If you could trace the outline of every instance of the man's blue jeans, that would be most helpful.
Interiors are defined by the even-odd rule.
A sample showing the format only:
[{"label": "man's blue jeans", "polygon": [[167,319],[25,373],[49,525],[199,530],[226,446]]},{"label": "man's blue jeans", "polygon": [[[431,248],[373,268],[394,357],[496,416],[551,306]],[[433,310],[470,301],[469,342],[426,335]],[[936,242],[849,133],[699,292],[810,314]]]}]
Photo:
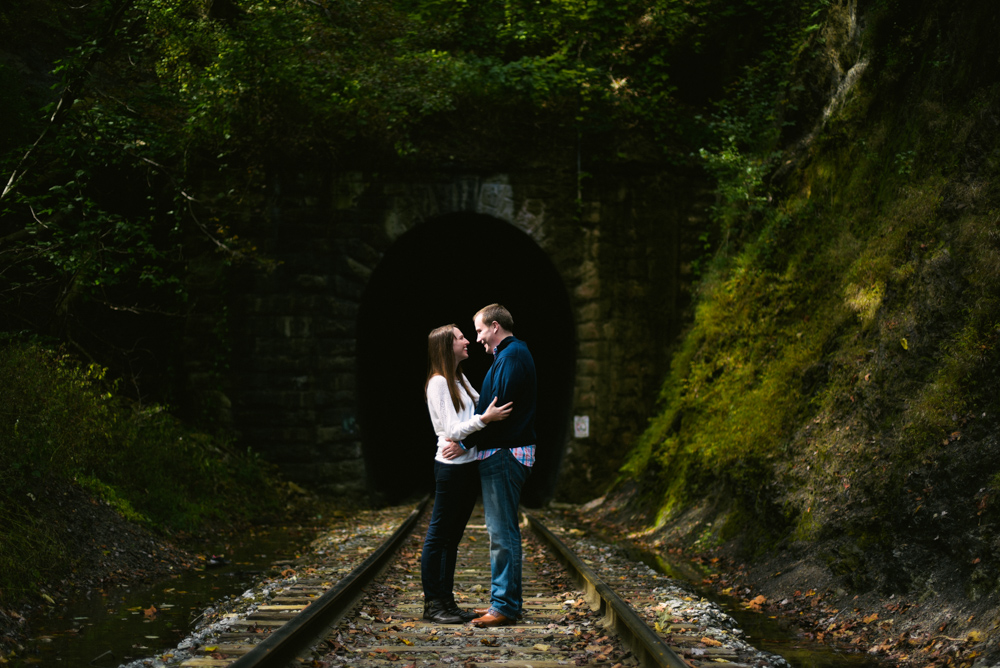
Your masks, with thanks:
[{"label": "man's blue jeans", "polygon": [[522,487],[531,469],[518,462],[509,450],[503,449],[479,462],[479,468],[486,525],[490,538],[490,556],[492,577],[491,598],[491,608],[509,618],[520,618],[522,611],[522,550],[518,508]]},{"label": "man's blue jeans", "polygon": [[478,495],[479,478],[475,461],[463,464],[445,464],[435,460],[435,499],[431,518],[422,549],[421,566],[422,582],[425,600],[437,600],[448,602],[453,600],[454,577],[457,559],[457,550]]}]

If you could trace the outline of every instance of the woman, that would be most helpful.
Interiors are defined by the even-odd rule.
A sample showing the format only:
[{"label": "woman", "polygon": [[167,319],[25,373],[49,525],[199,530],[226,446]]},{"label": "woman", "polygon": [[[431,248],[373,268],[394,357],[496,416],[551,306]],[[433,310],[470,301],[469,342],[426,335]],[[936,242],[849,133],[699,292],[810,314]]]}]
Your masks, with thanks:
[{"label": "woman", "polygon": [[459,442],[472,433],[484,428],[490,422],[504,419],[510,414],[512,403],[497,408],[495,397],[483,415],[475,415],[475,409],[479,395],[470,385],[461,368],[462,362],[468,358],[468,341],[456,325],[450,324],[433,330],[428,337],[428,376],[425,385],[425,394],[432,423],[437,436],[437,452],[434,465],[435,477],[435,501],[422,553],[421,569],[424,598],[424,618],[438,623],[455,624],[465,623],[476,617],[474,613],[460,610],[455,601],[453,591],[458,546],[478,495],[479,477],[474,446],[452,460],[445,457],[443,451],[449,440]]}]

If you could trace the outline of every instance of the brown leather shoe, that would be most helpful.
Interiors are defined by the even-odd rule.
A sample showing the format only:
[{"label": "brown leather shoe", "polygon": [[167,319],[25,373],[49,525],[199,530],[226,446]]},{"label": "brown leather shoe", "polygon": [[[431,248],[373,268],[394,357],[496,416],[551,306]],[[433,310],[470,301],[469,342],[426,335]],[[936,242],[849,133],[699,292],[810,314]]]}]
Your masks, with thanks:
[{"label": "brown leather shoe", "polygon": [[476,613],[476,617],[481,617],[489,613],[490,609],[488,607],[486,608],[477,608],[473,609],[473,612]]},{"label": "brown leather shoe", "polygon": [[472,620],[471,624],[479,628],[496,627],[515,624],[515,620],[507,617],[501,614],[487,614]]}]

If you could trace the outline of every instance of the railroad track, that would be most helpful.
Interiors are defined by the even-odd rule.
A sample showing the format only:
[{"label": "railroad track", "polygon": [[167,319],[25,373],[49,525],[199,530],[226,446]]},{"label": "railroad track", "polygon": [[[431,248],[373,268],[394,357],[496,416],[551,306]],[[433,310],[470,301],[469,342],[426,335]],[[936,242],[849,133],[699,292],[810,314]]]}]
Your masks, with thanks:
[{"label": "railroad track", "polygon": [[[268,590],[262,601],[244,614],[235,615],[179,665],[191,668],[265,668],[284,666],[395,668],[456,665],[465,668],[552,668],[583,665],[601,667],[661,666],[687,668],[748,666],[735,653],[700,643],[697,654],[690,651],[698,639],[673,626],[658,632],[632,608],[554,533],[535,516],[525,515],[524,575],[525,615],[515,626],[480,630],[469,625],[438,625],[423,620],[419,552],[426,526],[424,503],[410,513],[395,532],[379,544],[356,548],[366,557],[348,573],[341,558],[327,568],[317,563],[299,571],[289,568],[283,583]],[[476,510],[462,542],[456,574],[456,597],[461,608],[489,606],[489,542],[480,508]],[[630,596],[644,586],[632,582]]]}]

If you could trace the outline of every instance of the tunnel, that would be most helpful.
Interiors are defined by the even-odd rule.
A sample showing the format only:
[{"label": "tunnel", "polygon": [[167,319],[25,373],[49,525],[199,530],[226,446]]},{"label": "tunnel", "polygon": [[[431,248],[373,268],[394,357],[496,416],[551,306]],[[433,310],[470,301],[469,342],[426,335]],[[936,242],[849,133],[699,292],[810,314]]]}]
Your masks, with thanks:
[{"label": "tunnel", "polygon": [[423,391],[427,372],[427,334],[436,327],[454,322],[470,340],[469,359],[462,365],[471,383],[478,391],[493,359],[475,340],[473,316],[482,307],[495,301],[507,307],[513,316],[515,336],[525,341],[535,360],[538,382],[536,463],[522,493],[522,504],[538,508],[552,498],[566,441],[575,372],[575,328],[566,287],[548,256],[530,237],[509,223],[489,216],[474,214],[451,214],[422,223],[404,234],[388,249],[370,277],[359,308],[357,348],[359,417],[368,488],[373,497],[391,504],[419,494],[434,492],[433,461],[437,442],[429,418]]}]

